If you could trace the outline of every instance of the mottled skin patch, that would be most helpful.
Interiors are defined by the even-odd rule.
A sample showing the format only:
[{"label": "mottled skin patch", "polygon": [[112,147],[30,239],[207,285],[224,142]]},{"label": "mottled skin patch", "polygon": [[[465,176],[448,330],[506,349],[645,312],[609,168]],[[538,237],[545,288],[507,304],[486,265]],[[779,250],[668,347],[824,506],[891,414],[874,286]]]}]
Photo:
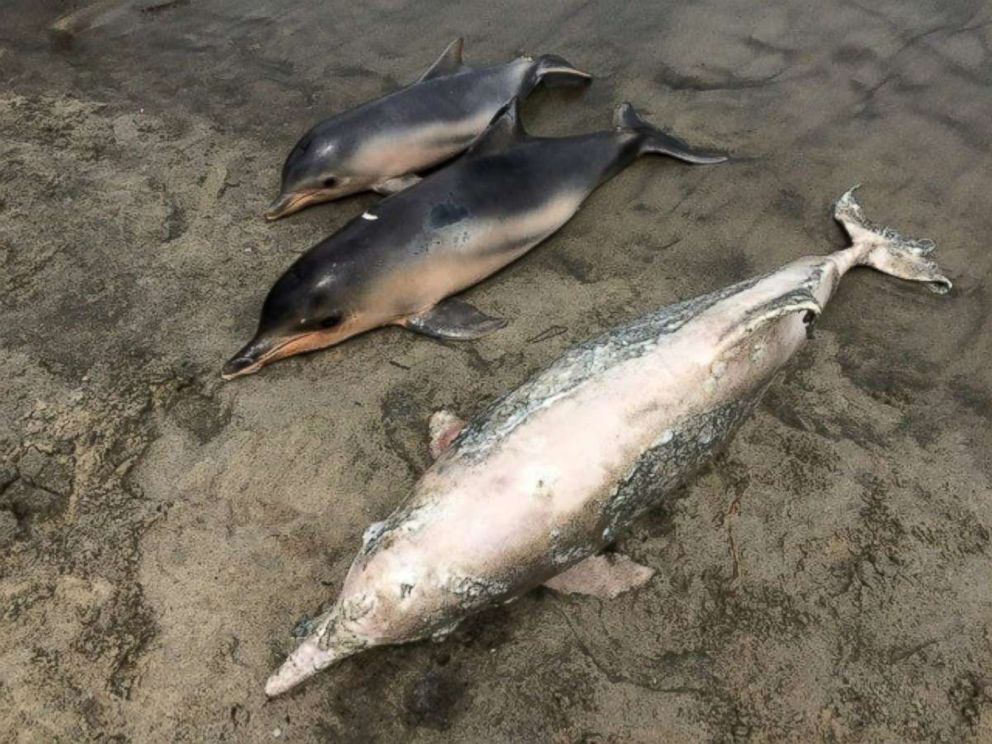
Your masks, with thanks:
[{"label": "mottled skin patch", "polygon": [[442,228],[460,222],[469,216],[469,210],[462,205],[446,202],[437,205],[431,210],[429,220],[432,227],[437,228]]},{"label": "mottled skin patch", "polygon": [[481,414],[466,425],[452,444],[463,457],[480,459],[497,443],[536,411],[553,403],[555,399],[619,364],[641,356],[657,347],[659,338],[677,332],[690,320],[722,300],[755,285],[766,277],[756,277],[705,295],[668,306],[575,347],[546,369],[510,393],[496,400]]},{"label": "mottled skin patch", "polygon": [[760,391],[751,397],[728,403],[708,412],[688,416],[662,435],[662,443],[645,451],[636,461],[631,469],[617,485],[615,492],[607,502],[602,512],[604,523],[603,541],[607,543],[613,540],[645,512],[658,506],[689,478],[710,461],[721,448],[726,445],[753,410],[761,395]]}]

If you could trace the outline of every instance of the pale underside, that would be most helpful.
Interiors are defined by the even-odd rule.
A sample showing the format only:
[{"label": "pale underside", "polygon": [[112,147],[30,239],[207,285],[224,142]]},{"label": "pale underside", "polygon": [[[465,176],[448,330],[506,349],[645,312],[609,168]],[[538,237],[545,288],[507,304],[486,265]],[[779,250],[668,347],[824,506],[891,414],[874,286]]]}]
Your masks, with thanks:
[{"label": "pale underside", "polygon": [[[556,231],[573,216],[581,204],[584,194],[564,193],[521,213],[506,215],[499,219],[466,219],[448,226],[436,233],[432,244],[425,246],[421,255],[404,262],[385,274],[370,286],[359,304],[364,310],[359,323],[364,330],[392,323],[402,323],[406,318],[426,311],[447,297],[465,290],[517,259]],[[373,208],[366,213],[371,217],[378,218],[377,209]]]},{"label": "pale underside", "polygon": [[377,185],[399,176],[416,173],[449,159],[467,148],[485,127],[502,102],[497,101],[493,106],[476,111],[459,120],[427,123],[413,128],[385,132],[366,140],[348,162],[348,169],[357,174],[364,174]]}]

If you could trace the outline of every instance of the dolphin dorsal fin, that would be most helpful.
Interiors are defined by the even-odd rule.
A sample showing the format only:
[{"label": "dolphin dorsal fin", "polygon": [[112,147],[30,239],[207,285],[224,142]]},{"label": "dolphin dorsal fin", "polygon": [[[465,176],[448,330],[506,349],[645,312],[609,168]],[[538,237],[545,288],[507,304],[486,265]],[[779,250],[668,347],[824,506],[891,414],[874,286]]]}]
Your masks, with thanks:
[{"label": "dolphin dorsal fin", "polygon": [[460,36],[449,44],[434,63],[424,72],[417,82],[421,82],[435,78],[456,73],[464,67],[462,59],[464,41]]},{"label": "dolphin dorsal fin", "polygon": [[475,156],[503,152],[527,137],[527,133],[524,129],[520,120],[519,109],[519,99],[515,96],[495,114],[487,127],[478,137],[468,150],[468,156]]}]

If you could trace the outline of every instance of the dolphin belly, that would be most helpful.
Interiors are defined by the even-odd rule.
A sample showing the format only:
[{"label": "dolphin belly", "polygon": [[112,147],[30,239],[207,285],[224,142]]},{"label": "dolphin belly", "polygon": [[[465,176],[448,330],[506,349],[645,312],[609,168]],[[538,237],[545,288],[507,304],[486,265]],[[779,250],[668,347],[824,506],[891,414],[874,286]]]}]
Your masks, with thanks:
[{"label": "dolphin belly", "polygon": [[560,228],[577,210],[584,195],[564,191],[538,204],[506,210],[499,205],[497,193],[482,201],[437,198],[432,192],[423,195],[428,204],[422,205],[418,194],[406,193],[393,210],[386,204],[366,211],[363,217],[377,244],[389,244],[390,249],[375,263],[375,271],[363,281],[366,287],[362,303],[367,313],[390,319],[383,322],[394,322],[429,309],[448,297],[467,289],[511,263]]},{"label": "dolphin belly", "polygon": [[380,174],[383,179],[400,174],[421,172],[425,168],[449,159],[465,149],[485,126],[498,107],[498,102],[487,107],[481,107],[473,112],[456,112],[463,115],[453,118],[417,122],[384,130],[361,143],[352,157],[351,166],[356,171],[371,174]]}]

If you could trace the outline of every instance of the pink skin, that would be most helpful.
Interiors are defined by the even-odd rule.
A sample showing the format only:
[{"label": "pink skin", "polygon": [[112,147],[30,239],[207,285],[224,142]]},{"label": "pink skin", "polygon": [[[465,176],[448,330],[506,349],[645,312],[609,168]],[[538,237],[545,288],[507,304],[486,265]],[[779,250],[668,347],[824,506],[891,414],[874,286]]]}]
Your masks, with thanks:
[{"label": "pink skin", "polygon": [[[411,641],[435,631],[419,619],[430,616],[448,620],[463,613],[458,597],[450,591],[450,577],[501,577],[505,565],[527,565],[520,580],[499,593],[511,596],[526,591],[560,572],[569,563],[557,564],[552,555],[552,530],[581,519],[590,548],[581,558],[603,546],[594,520],[585,518],[589,499],[602,498],[620,473],[686,412],[715,406],[744,389],[765,382],[805,339],[805,326],[797,314],[780,320],[766,339],[770,352],[755,365],[739,355],[712,387],[698,384],[701,379],[714,379],[711,370],[720,357],[719,342],[745,310],[779,295],[807,271],[810,261],[804,260],[779,272],[748,291],[715,306],[658,345],[652,354],[624,363],[535,414],[509,434],[490,456],[479,462],[464,462],[457,448],[448,449],[419,481],[411,500],[425,509],[417,520],[406,520],[412,531],[395,537],[388,549],[375,553],[367,563],[359,557],[348,576],[339,601],[344,604],[358,597],[374,597],[372,611],[350,623],[350,631],[373,645]],[[266,688],[269,695],[279,694],[297,681],[342,656],[333,647],[324,651],[312,640],[300,646]],[[401,604],[397,587],[412,583],[413,589]]]},{"label": "pink skin", "polygon": [[[337,603],[267,684],[266,694],[278,695],[337,660],[370,646],[411,641],[446,632],[470,612],[511,599],[553,577],[601,549],[609,540],[603,530],[602,509],[642,453],[668,440],[680,420],[759,393],[808,337],[804,315],[829,301],[841,277],[853,266],[863,262],[905,278],[947,282],[935,270],[908,276],[885,265],[893,255],[876,233],[845,221],[855,245],[828,256],[803,258],[704,309],[675,332],[660,336],[642,353],[558,394],[551,392],[541,406],[503,428],[501,438],[479,457],[458,438],[422,476],[408,500],[390,517],[379,541],[355,559]],[[804,286],[811,294],[806,304],[753,323],[755,313]]]}]

